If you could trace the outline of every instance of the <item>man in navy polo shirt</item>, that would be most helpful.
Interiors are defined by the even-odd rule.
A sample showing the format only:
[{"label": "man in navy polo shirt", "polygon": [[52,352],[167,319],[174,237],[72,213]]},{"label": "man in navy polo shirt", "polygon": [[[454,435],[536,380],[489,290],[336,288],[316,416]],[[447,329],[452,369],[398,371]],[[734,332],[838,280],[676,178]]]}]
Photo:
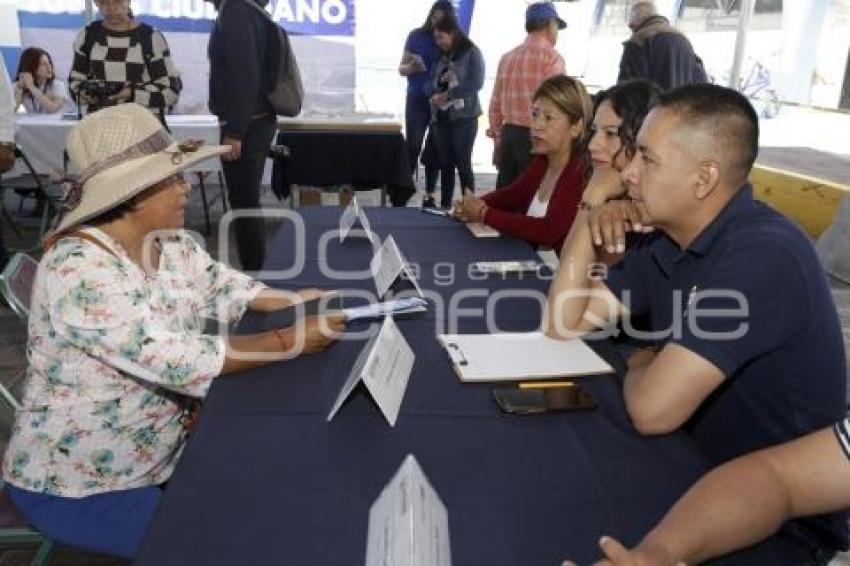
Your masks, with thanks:
[{"label": "man in navy polo shirt", "polygon": [[[809,240],[786,217],[755,201],[747,180],[758,151],[758,119],[749,102],[736,91],[712,85],[694,85],[672,91],[651,111],[638,135],[638,151],[622,175],[633,203],[611,203],[628,229],[640,230],[643,223],[656,229],[597,281],[590,276],[599,242],[589,227],[591,211],[581,210],[564,245],[559,272],[550,290],[546,327],[549,334],[561,338],[592,332],[623,318],[627,332],[629,316],[650,315],[658,352],[648,364],[630,369],[624,383],[625,404],[636,429],[645,434],[666,434],[685,425],[701,448],[716,463],[818,430],[844,418],[846,373],[840,324],[827,281]],[[801,560],[819,559],[846,545],[845,517],[829,516],[790,523],[784,534]]]}]

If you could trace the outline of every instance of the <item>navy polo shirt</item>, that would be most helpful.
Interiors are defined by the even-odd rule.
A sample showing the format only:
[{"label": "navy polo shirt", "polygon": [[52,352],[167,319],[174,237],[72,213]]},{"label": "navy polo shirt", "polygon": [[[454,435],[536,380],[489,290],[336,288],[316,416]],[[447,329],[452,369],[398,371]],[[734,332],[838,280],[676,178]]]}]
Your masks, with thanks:
[{"label": "navy polo shirt", "polygon": [[711,459],[717,463],[827,427],[845,417],[846,373],[843,340],[838,315],[823,269],[808,238],[785,217],[753,198],[752,188],[746,184],[685,251],[662,232],[649,235],[608,271],[606,286],[636,315],[648,315],[659,346],[675,342],[718,367],[727,379],[710,395],[686,425],[696,441]]},{"label": "navy polo shirt", "polygon": [[433,67],[439,60],[441,55],[439,49],[434,40],[433,35],[426,32],[420,28],[416,28],[410,32],[405,43],[404,49],[412,53],[417,54],[422,57],[426,67],[426,72],[413,74],[407,77],[408,81],[407,94],[410,95],[425,97],[424,88],[430,77]]}]

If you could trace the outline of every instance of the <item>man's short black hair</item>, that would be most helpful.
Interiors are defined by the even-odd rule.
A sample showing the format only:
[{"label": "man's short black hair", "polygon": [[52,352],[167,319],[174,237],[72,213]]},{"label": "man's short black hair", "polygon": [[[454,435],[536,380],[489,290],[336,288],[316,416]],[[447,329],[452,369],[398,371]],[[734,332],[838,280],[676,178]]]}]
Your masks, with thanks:
[{"label": "man's short black hair", "polygon": [[699,84],[683,86],[662,95],[657,107],[664,108],[676,113],[688,127],[707,129],[714,138],[723,146],[732,148],[736,157],[729,165],[733,172],[739,174],[741,184],[746,180],[758,155],[759,143],[759,127],[758,116],[747,98],[735,90],[712,84]]},{"label": "man's short black hair", "polygon": [[526,22],[525,27],[527,33],[532,33],[536,31],[547,29],[552,21],[550,17],[545,19],[534,20]]}]

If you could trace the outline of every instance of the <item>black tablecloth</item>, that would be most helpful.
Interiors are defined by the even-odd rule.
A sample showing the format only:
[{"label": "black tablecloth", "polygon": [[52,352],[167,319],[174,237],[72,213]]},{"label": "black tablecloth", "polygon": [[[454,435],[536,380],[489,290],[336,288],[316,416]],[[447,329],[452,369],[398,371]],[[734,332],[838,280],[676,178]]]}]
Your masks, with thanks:
[{"label": "black tablecloth", "polygon": [[291,184],[326,187],[340,185],[349,185],[356,189],[372,189],[386,187],[393,206],[404,206],[415,190],[408,164],[404,138],[399,132],[363,132],[287,131],[278,133],[276,144],[288,146],[291,155],[286,159],[275,160],[272,182],[273,191],[282,199],[289,195]]},{"label": "black tablecloth", "polygon": [[[553,565],[568,556],[585,565],[598,556],[596,540],[607,533],[630,543],[638,541],[706,467],[706,460],[683,434],[651,438],[640,437],[632,428],[623,406],[619,376],[587,378],[583,385],[600,403],[596,411],[520,417],[501,414],[492,398],[490,385],[460,384],[435,337],[435,327],[444,327],[439,305],[466,291],[458,306],[470,310],[451,331],[482,332],[486,327],[481,314],[473,312],[497,296],[491,318],[505,331],[528,331],[540,325],[540,300],[549,284],[544,277],[495,277],[473,282],[465,268],[471,260],[533,259],[531,247],[512,239],[474,239],[461,225],[409,209],[366,209],[375,231],[393,234],[407,260],[419,264],[421,285],[432,298],[428,314],[397,322],[417,356],[396,426],[392,429],[363,390],[357,392],[329,424],[325,417],[365,341],[342,341],[323,354],[302,357],[215,381],[188,447],[168,487],[137,562],[141,564],[268,564],[317,565],[360,564],[364,562],[369,508],[409,452],[414,454],[448,509],[453,565]],[[336,284],[320,272],[316,246],[323,232],[336,228],[340,208],[305,209],[307,253],[301,275],[272,284],[284,288],[315,286],[374,290],[369,277]],[[335,236],[327,241],[328,264],[335,269],[363,269],[371,256],[371,244],[357,237],[340,244]],[[267,268],[284,269],[294,264],[295,226],[286,222],[270,248]],[[733,564],[779,564],[772,542],[735,557]],[[246,328],[270,324],[270,318],[249,317]],[[538,292],[537,297],[504,297],[522,289]],[[449,265],[455,265],[455,280],[445,280]],[[354,324],[351,331],[369,327]]]}]

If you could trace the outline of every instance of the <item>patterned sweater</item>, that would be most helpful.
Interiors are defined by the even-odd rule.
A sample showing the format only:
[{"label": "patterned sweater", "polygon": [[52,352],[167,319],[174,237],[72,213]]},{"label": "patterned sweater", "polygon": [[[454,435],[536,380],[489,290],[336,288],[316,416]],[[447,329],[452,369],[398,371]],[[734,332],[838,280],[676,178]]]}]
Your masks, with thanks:
[{"label": "patterned sweater", "polygon": [[168,45],[162,33],[143,23],[128,31],[115,31],[107,29],[100,21],[95,21],[80,31],[74,42],[74,59],[69,78],[69,92],[77,103],[82,84],[88,80],[100,80],[117,87],[130,86],[133,94],[131,101],[152,109],[169,109],[177,103],[182,84],[179,73],[173,63]]}]

